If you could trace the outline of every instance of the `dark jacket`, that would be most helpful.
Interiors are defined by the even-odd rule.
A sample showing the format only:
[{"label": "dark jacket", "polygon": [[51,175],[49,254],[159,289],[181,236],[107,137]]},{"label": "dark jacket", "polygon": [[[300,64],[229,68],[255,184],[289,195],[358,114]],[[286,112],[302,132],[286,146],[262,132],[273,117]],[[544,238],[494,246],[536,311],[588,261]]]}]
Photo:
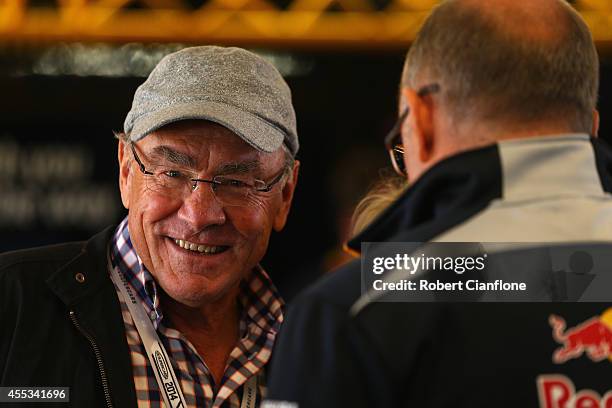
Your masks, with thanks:
[{"label": "dark jacket", "polygon": [[[591,390],[590,396],[599,398],[610,390],[608,405],[612,403],[612,340],[608,357],[596,363],[587,352],[586,347],[576,347],[578,354],[558,365],[551,359],[556,349],[565,346],[554,338],[567,336],[565,345],[570,344],[572,330],[590,319],[602,323],[602,314],[612,317],[611,303],[404,303],[364,302],[361,290],[361,263],[357,260],[341,268],[299,296],[290,307],[276,346],[271,368],[268,398],[273,401],[285,401],[287,407],[504,407],[567,406],[578,391]],[[349,244],[357,252],[362,242],[424,242],[433,240],[463,242],[532,242],[612,240],[611,152],[607,145],[586,136],[572,135],[564,137],[505,142],[456,155],[432,167],[374,222]],[[564,318],[569,329],[553,331],[548,319],[554,314]],[[562,399],[556,403],[546,400],[552,395]],[[603,335],[592,342],[606,342]],[[549,393],[541,392],[547,383]]]},{"label": "dark jacket", "polygon": [[0,254],[0,386],[70,387],[70,407],[135,407],[136,403],[131,362],[119,303],[107,269],[107,246],[114,228],[109,228],[86,242],[71,243]]}]

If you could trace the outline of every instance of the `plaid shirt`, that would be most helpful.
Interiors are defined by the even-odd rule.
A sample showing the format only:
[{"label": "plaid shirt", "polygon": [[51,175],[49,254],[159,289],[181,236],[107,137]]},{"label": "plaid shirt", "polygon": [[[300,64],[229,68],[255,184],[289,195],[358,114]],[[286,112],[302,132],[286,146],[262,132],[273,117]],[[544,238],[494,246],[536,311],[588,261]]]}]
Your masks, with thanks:
[{"label": "plaid shirt", "polygon": [[[270,357],[276,335],[283,320],[283,302],[265,271],[260,267],[255,268],[246,281],[242,282],[240,300],[243,306],[243,312],[240,323],[240,339],[230,354],[224,375],[220,384],[215,389],[213,377],[194,347],[182,333],[164,324],[163,312],[160,308],[156,282],[135,251],[131,242],[126,217],[117,228],[110,245],[111,264],[124,275],[141,301],[170,357],[188,407],[209,407],[236,408],[240,407],[245,382],[253,375],[257,375],[257,406],[261,403],[266,391],[265,369]],[[131,356],[138,407],[164,407],[165,405],[143,344],[125,302],[121,299],[121,305],[127,340]]]}]

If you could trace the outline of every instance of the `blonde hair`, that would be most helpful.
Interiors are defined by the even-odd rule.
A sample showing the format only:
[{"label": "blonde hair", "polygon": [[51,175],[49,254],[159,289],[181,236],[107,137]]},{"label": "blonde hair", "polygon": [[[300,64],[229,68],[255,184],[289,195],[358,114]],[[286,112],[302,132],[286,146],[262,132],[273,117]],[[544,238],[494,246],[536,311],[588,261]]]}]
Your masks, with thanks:
[{"label": "blonde hair", "polygon": [[352,219],[352,226],[351,235],[354,236],[361,232],[367,227],[387,208],[405,191],[408,186],[407,179],[397,176],[384,178],[373,187],[359,203],[356,207]]}]

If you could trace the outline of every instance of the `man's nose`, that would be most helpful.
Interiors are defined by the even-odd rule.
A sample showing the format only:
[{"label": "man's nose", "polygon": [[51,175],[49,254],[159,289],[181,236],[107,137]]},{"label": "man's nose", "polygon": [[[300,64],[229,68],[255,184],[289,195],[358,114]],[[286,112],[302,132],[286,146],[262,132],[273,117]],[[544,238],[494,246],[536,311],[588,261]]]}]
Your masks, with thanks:
[{"label": "man's nose", "polygon": [[222,206],[216,198],[209,183],[202,182],[198,182],[195,188],[184,198],[183,203],[178,213],[179,217],[193,225],[198,231],[210,225],[223,225],[226,221],[226,215]]}]

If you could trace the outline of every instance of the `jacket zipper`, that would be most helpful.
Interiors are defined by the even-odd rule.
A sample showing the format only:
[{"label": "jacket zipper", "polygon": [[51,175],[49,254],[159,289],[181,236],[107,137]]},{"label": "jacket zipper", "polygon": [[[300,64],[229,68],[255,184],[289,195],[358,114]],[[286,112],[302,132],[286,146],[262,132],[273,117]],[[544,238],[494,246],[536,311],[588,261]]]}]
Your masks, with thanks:
[{"label": "jacket zipper", "polygon": [[71,310],[70,313],[70,318],[72,322],[78,331],[87,339],[91,346],[94,352],[96,358],[103,389],[105,397],[106,404],[108,408],[112,408],[113,407],[111,398],[110,394],[110,390],[106,373],[102,359],[101,355],[100,350],[92,336],[84,330],[77,320],[75,312]]}]

